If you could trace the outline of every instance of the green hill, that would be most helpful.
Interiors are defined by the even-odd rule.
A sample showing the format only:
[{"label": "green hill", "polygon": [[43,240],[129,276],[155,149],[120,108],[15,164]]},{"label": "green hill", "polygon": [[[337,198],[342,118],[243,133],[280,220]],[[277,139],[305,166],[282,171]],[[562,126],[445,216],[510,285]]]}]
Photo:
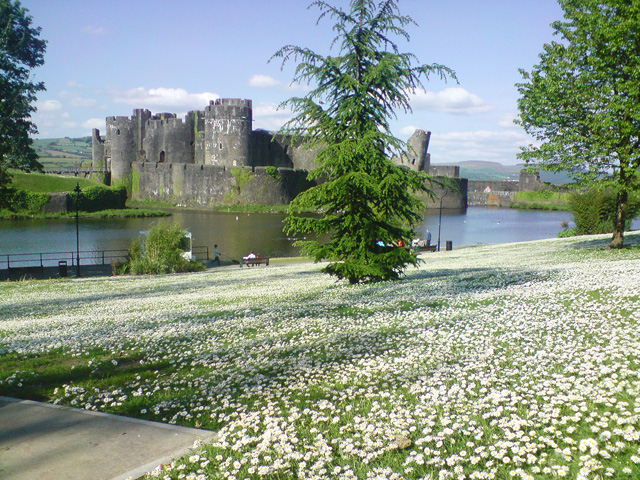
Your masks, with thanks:
[{"label": "green hill", "polygon": [[55,138],[33,139],[33,146],[41,162],[46,170],[61,169],[68,169],[73,168],[79,163],[83,163],[91,160],[91,152],[92,148],[91,141],[91,137],[87,137],[73,138],[66,137],[62,138]]},{"label": "green hill", "polygon": [[496,162],[482,161],[465,161],[454,164],[441,164],[444,165],[455,165],[460,167],[460,177],[472,180],[518,180],[522,165],[504,165]]}]

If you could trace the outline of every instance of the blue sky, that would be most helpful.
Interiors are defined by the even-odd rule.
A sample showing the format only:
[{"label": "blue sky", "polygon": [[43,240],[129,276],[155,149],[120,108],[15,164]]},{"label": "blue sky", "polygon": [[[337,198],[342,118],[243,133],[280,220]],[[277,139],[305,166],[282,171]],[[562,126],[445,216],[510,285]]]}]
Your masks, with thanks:
[{"label": "blue sky", "polygon": [[[34,119],[42,137],[87,136],[93,127],[105,131],[105,117],[115,115],[130,116],[135,107],[184,115],[188,110],[203,109],[212,98],[252,98],[254,107],[254,128],[277,130],[289,117],[288,111],[278,110],[279,103],[290,97],[305,95],[305,86],[291,85],[294,64],[282,69],[279,62],[268,60],[283,45],[294,44],[327,55],[333,35],[331,19],[326,18],[317,25],[318,9],[308,9],[309,0],[22,0],[37,26],[42,27],[41,37],[48,41],[45,65],[33,71],[35,79],[46,83],[47,91],[40,94]],[[398,40],[402,51],[414,53],[422,64],[441,63],[455,70],[460,82],[445,83],[434,77],[425,83],[426,91],[414,94],[411,113],[398,112],[398,119],[392,121],[393,133],[406,140],[416,127],[433,132],[429,150],[433,163],[485,160],[514,165],[519,147],[531,141],[513,122],[518,94],[514,85],[521,80],[517,68],[532,69],[544,44],[553,39],[550,23],[563,17],[556,0],[399,0],[400,13],[411,16],[419,25],[408,27],[411,43]],[[349,0],[335,0],[329,3],[347,8]]]}]

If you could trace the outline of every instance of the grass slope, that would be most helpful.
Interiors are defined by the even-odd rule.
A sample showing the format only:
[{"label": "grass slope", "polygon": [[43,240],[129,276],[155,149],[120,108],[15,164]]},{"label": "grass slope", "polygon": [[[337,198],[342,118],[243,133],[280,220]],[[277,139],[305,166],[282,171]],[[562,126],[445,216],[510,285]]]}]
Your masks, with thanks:
[{"label": "grass slope", "polygon": [[60,192],[72,192],[78,183],[82,189],[93,186],[103,185],[90,179],[50,174],[27,173],[17,170],[11,170],[10,173],[12,177],[12,186],[15,188],[35,192],[45,193]]},{"label": "grass slope", "polygon": [[469,248],[425,255],[421,268],[408,270],[404,281],[354,286],[336,282],[310,263],[251,269],[221,268],[201,273],[144,277],[90,278],[0,283],[0,394],[220,431],[220,440],[158,470],[151,478],[328,479],[473,479],[640,478],[640,235],[632,234],[625,240],[634,247],[618,251],[607,250],[608,235]]}]

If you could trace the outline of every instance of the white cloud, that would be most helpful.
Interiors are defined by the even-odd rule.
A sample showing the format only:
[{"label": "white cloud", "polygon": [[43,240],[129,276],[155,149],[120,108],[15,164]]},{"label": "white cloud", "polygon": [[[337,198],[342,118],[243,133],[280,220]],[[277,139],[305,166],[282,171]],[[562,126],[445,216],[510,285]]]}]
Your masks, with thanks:
[{"label": "white cloud", "polygon": [[81,97],[75,97],[70,100],[70,104],[75,107],[81,107],[90,108],[95,107],[98,103],[98,101],[94,99]]},{"label": "white cloud", "polygon": [[494,107],[488,104],[478,96],[469,92],[461,87],[451,87],[438,92],[424,91],[425,90],[418,91],[411,95],[410,103],[415,110],[422,110],[442,112],[458,115],[471,115],[485,113],[494,110]]},{"label": "white cloud", "polygon": [[62,107],[62,103],[57,100],[50,99],[36,102],[36,107],[39,111],[44,112],[48,112],[60,110]]},{"label": "white cloud", "polygon": [[255,74],[249,79],[248,84],[249,86],[261,88],[270,88],[281,87],[282,83],[274,78],[270,76],[261,74]]},{"label": "white cloud", "polygon": [[502,115],[498,121],[498,126],[505,128],[522,128],[520,127],[514,123],[514,120],[518,117],[514,114],[510,113],[507,113]]},{"label": "white cloud", "polygon": [[81,32],[84,33],[92,35],[103,35],[108,33],[108,31],[106,27],[89,25],[81,29]]},{"label": "white cloud", "polygon": [[114,90],[110,93],[114,103],[129,105],[138,108],[163,109],[165,108],[189,110],[194,109],[202,109],[208,105],[210,101],[220,98],[218,94],[210,92],[194,93],[188,93],[186,90],[178,88],[166,88],[162,87],[149,89],[140,87],[123,91]]},{"label": "white cloud", "polygon": [[407,125],[409,126],[402,127],[399,132],[399,136],[409,138],[415,131],[419,129],[420,128],[412,125]]},{"label": "white cloud", "polygon": [[74,80],[71,80],[67,82],[67,86],[71,88],[85,88],[85,86],[81,84]]},{"label": "white cloud", "polygon": [[476,160],[494,161],[504,164],[517,164],[516,154],[520,152],[520,147],[531,143],[531,139],[522,129],[510,129],[508,130],[495,130],[460,131],[437,133],[432,133],[429,149],[434,163],[455,163],[463,161]]},{"label": "white cloud", "polygon": [[82,123],[82,127],[86,129],[91,129],[95,128],[104,130],[105,126],[105,118],[90,118]]},{"label": "white cloud", "polygon": [[301,84],[293,82],[285,85],[284,83],[268,75],[260,74],[254,74],[247,83],[250,86],[260,88],[275,88],[287,91],[297,91],[306,92],[310,90],[310,86],[307,84]]},{"label": "white cloud", "polygon": [[259,129],[263,129],[271,131],[277,130],[285,124],[288,120],[292,118],[292,113],[289,109],[279,108],[277,103],[272,103],[262,102],[255,104],[253,110],[254,128]]}]

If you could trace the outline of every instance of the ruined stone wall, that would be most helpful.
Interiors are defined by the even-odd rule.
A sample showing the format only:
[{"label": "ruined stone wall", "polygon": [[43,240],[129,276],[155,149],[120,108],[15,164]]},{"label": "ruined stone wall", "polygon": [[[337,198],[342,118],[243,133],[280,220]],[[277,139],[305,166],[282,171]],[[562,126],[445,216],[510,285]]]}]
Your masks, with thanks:
[{"label": "ruined stone wall", "polygon": [[101,138],[99,129],[93,128],[91,137],[92,141],[92,169],[101,170],[106,168],[105,157],[105,149],[104,142]]},{"label": "ruined stone wall", "polygon": [[393,157],[392,161],[397,165],[407,167],[413,170],[427,172],[430,168],[430,155],[427,153],[431,134],[431,132],[418,129],[411,136],[407,142],[407,151],[399,157]]}]

